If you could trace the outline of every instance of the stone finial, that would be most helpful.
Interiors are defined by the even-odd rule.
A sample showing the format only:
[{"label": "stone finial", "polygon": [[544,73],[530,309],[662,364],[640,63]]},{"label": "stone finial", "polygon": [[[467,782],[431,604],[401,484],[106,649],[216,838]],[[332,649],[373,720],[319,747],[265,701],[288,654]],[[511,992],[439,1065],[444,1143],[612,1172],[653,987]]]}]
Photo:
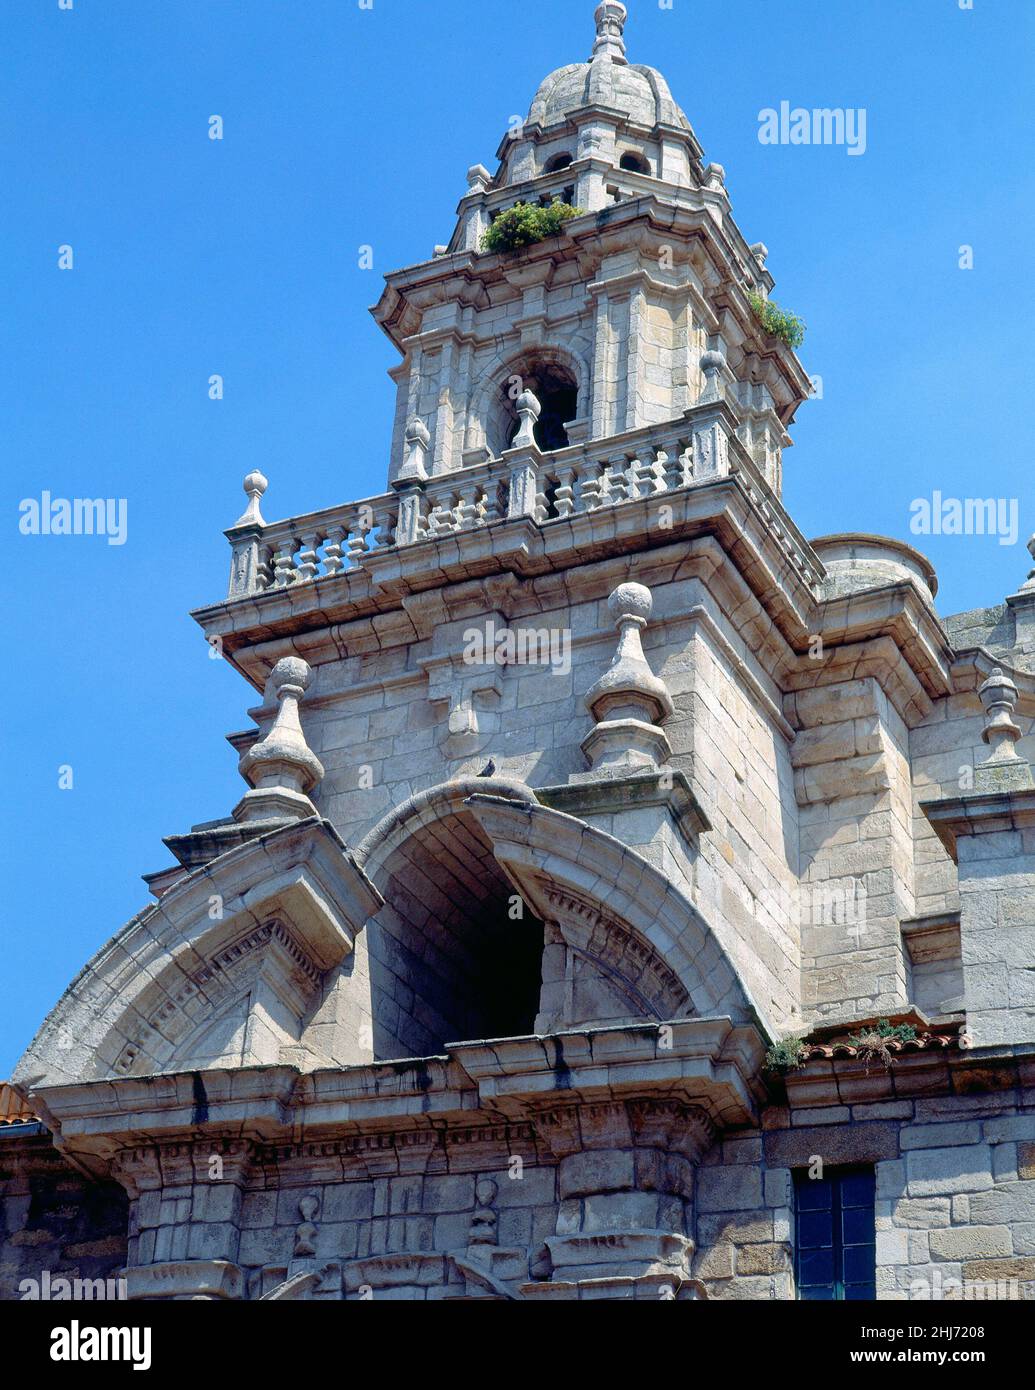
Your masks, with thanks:
[{"label": "stone finial", "polygon": [[727,366],[726,356],[719,350],[708,350],[700,357],[700,365],[705,377],[705,383],[701,399],[702,402],[724,399],[724,376]]},{"label": "stone finial", "polygon": [[753,257],[760,268],[764,268],[769,252],[767,247],[763,242],[758,242],[751,245],[749,249]]},{"label": "stone finial", "polygon": [[997,666],[980,687],[978,692],[986,717],[986,724],[982,732],[982,739],[992,750],[989,761],[1013,760],[1019,756],[1014,745],[1021,735],[1021,731],[1012,718],[1018,696],[1016,684]]},{"label": "stone finial", "polygon": [[668,741],[659,724],[673,712],[673,702],[664,682],[653,673],[643,654],[641,632],[651,615],[653,602],[650,590],[639,583],[622,583],[610,595],[608,606],[620,637],[611,666],[585,695],[585,705],[597,724],[581,745],[594,770],[616,776],[640,767],[660,765],[671,755]]},{"label": "stone finial", "polygon": [[483,164],[477,163],[469,168],[467,172],[467,184],[470,192],[485,192],[491,186],[492,174]]},{"label": "stone finial", "polygon": [[725,192],[725,167],[718,163],[714,162],[708,164],[705,170],[705,183],[707,190],[715,192]]},{"label": "stone finial", "polygon": [[404,461],[397,480],[426,480],[425,460],[430,441],[430,433],[420,417],[412,417],[408,424],[405,433],[405,448]]},{"label": "stone finial", "polygon": [[997,666],[979,688],[978,692],[985,714],[986,722],[982,732],[982,739],[991,749],[990,756],[975,768],[975,786],[978,791],[997,791],[1033,785],[1030,766],[1017,752],[1015,745],[1022,731],[1014,721],[1013,714],[1018,698],[1017,685]]},{"label": "stone finial", "polygon": [[260,501],[268,486],[268,480],[259,470],[253,470],[247,474],[243,481],[243,489],[249,499],[246,509],[234,526],[252,525],[259,526],[266,526],[260,510]]},{"label": "stone finial", "polygon": [[520,393],[516,402],[516,406],[520,422],[520,426],[511,447],[518,448],[536,444],[534,428],[541,414],[541,403],[532,391],[526,389]]},{"label": "stone finial", "polygon": [[604,0],[595,10],[596,34],[591,60],[607,57],[616,62],[626,63],[626,47],[623,35],[628,13],[625,5],[618,0]]},{"label": "stone finial", "polygon": [[317,814],[315,807],[307,794],[324,775],[323,765],[308,747],[300,724],[299,704],[311,680],[311,668],[302,658],[288,657],[277,662],[270,676],[270,686],[279,706],[275,719],[267,735],[243,754],[238,769],[252,787],[233,811],[234,818],[240,822],[286,818],[301,819]]}]

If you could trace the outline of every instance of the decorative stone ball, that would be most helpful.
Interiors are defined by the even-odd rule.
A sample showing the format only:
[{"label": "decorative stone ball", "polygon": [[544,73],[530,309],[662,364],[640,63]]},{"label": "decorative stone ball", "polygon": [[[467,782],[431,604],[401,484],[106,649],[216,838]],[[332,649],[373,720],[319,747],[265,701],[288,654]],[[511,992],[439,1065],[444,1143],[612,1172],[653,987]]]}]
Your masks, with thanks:
[{"label": "decorative stone ball", "polygon": [[538,417],[541,410],[541,406],[539,401],[535,394],[530,390],[527,389],[521,392],[517,400],[516,405],[518,412],[531,412],[533,416]]},{"label": "decorative stone ball", "polygon": [[310,665],[304,660],[297,657],[286,657],[277,662],[271,674],[271,682],[274,692],[278,693],[286,687],[295,687],[302,693],[309,687],[312,675]]},{"label": "decorative stone ball", "polygon": [[419,417],[413,417],[408,424],[405,433],[405,437],[408,443],[420,442],[426,446],[430,441],[430,433],[427,427]]},{"label": "decorative stone ball", "polygon": [[716,350],[708,350],[702,356],[700,360],[700,364],[703,371],[707,374],[717,371],[722,371],[726,365],[726,360],[724,355],[720,352]]},{"label": "decorative stone ball", "polygon": [[253,470],[246,475],[243,484],[243,491],[250,496],[256,494],[260,496],[268,489],[268,479],[259,470]]},{"label": "decorative stone ball", "polygon": [[617,624],[629,617],[645,622],[650,618],[653,606],[652,594],[646,586],[632,581],[620,585],[614,589],[609,598],[608,605],[611,616]]}]

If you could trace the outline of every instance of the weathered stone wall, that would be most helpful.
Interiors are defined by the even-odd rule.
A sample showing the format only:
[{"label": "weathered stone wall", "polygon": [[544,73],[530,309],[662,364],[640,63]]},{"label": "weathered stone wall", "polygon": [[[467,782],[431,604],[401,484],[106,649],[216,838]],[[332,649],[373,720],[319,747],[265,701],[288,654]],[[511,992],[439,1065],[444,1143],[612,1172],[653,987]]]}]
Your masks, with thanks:
[{"label": "weathered stone wall", "polygon": [[906,1001],[907,968],[899,924],[913,914],[913,853],[907,735],[904,722],[874,677],[855,677],[857,664],[845,658],[845,680],[794,693],[793,711],[801,726],[794,745],[797,799],[801,808],[803,955],[803,1006],[808,1018],[855,1017],[902,1007]]},{"label": "weathered stone wall", "polygon": [[877,1298],[882,1299],[1035,1299],[1035,1105],[1021,1110],[991,1094],[845,1105],[795,1111],[775,1106],[764,1112],[762,1131],[729,1138],[704,1159],[697,1188],[697,1252],[694,1270],[712,1298],[765,1299],[793,1297],[793,1171],[821,1163],[822,1168],[869,1163],[876,1166]]},{"label": "weathered stone wall", "polygon": [[[208,1182],[195,1146],[192,1181],[141,1194],[135,1205],[129,1263],[235,1257],[253,1299],[306,1270],[321,1273],[315,1297],[416,1299],[464,1296],[463,1262],[477,1245],[476,1264],[513,1289],[546,1276],[551,1266],[546,1242],[584,1230],[629,1229],[645,1225],[643,1203],[658,1201],[630,1151],[586,1154],[570,1172],[543,1156],[530,1132],[518,1126],[454,1139],[445,1149],[425,1134],[409,1152],[429,1158],[423,1172],[398,1172],[400,1150],[365,1148],[363,1158],[336,1144],[272,1148],[251,1167],[246,1189],[234,1175]],[[806,1109],[768,1108],[760,1130],[731,1132],[702,1155],[687,1232],[696,1242],[692,1272],[710,1298],[729,1301],[794,1298],[794,1170],[872,1163],[876,1170],[876,1274],[878,1299],[1035,1299],[1035,1110],[980,1095]],[[680,1204],[669,1200],[663,1218],[681,1230]],[[607,1199],[579,1194],[603,1185],[612,1192]]]},{"label": "weathered stone wall", "polygon": [[[974,767],[988,757],[989,749],[981,737],[987,720],[976,691],[953,695],[936,703],[928,717],[909,732],[909,746],[914,798],[913,819],[917,890],[916,909],[918,917],[960,909],[957,869],[918,804],[941,796],[952,797],[974,790]],[[1028,760],[1035,752],[1035,720],[1014,709],[1012,716],[1023,734],[1017,752]]]},{"label": "weathered stone wall", "polygon": [[25,1291],[19,1288],[23,1280],[41,1281],[46,1270],[51,1279],[107,1280],[116,1277],[126,1263],[128,1203],[125,1191],[116,1182],[92,1183],[67,1164],[54,1149],[48,1136],[4,1134],[0,1129],[0,1300],[21,1299]]},{"label": "weathered stone wall", "polygon": [[[511,624],[571,635],[571,669],[554,671],[540,665],[501,666],[474,676],[458,659],[467,631],[506,627],[500,614],[471,605],[467,616],[437,623],[431,639],[320,665],[306,706],[306,736],[327,769],[316,802],[348,842],[356,845],[383,815],[418,790],[482,767],[491,752],[499,773],[526,780],[533,788],[564,783],[587,766],[580,744],[593,725],[581,698],[612,661],[616,638],[604,602],[611,582],[588,572],[568,601],[558,603],[554,586],[530,586],[522,606],[539,599],[541,611],[516,615]],[[670,765],[686,774],[712,822],[696,863],[672,864],[675,881],[696,882],[703,912],[758,1000],[782,1023],[795,1019],[799,998],[799,945],[797,916],[797,814],[787,738],[752,697],[732,663],[763,673],[713,601],[720,637],[712,637],[687,613],[698,600],[709,598],[703,585],[689,577],[673,578],[673,564],[642,557],[634,573],[654,588],[655,616],[645,632],[645,655],[672,693],[676,709],[664,726],[673,751]],[[393,1002],[377,1055],[420,1055],[436,1050],[455,1019],[453,1038],[472,1037],[446,996],[418,986],[425,1017],[415,1013],[415,979],[425,979],[431,957],[463,959],[464,945],[440,940],[425,898],[426,940],[417,949],[400,920],[419,915],[410,905],[390,901],[367,942],[371,974]],[[451,734],[443,694],[456,710],[469,698],[473,731]],[[507,897],[498,891],[486,894],[486,923],[506,911]],[[435,687],[425,671],[448,658],[453,679]]]},{"label": "weathered stone wall", "polygon": [[[377,1298],[412,1299],[444,1297],[449,1282],[456,1297],[464,1283],[447,1265],[445,1252],[462,1252],[482,1234],[490,1234],[497,1249],[491,1264],[498,1278],[525,1281],[529,1276],[529,1255],[545,1252],[545,1241],[556,1234],[559,1196],[556,1167],[525,1166],[517,1178],[507,1167],[491,1164],[472,1172],[412,1174],[343,1183],[308,1184],[246,1194],[243,1207],[239,1256],[254,1297],[271,1289],[305,1258],[340,1266],[321,1286],[321,1296],[359,1297],[367,1285]],[[299,1238],[300,1203],[314,1196],[310,1256]],[[486,1224],[479,1233],[478,1214]],[[479,1190],[489,1202],[478,1202]],[[407,1254],[424,1258],[408,1262]]]}]

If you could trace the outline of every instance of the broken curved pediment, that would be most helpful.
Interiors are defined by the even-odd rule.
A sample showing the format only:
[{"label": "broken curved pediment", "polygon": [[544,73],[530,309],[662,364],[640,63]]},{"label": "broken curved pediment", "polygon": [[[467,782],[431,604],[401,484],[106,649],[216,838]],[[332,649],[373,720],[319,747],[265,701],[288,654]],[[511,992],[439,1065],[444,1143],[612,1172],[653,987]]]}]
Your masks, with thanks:
[{"label": "broken curved pediment", "polygon": [[355,936],[381,904],[380,897],[330,823],[314,817],[255,836],[178,880],[157,902],[129,921],[84,968],[43,1024],[14,1073],[16,1083],[41,1085],[205,1067],[274,1064],[302,1043],[306,1020],[354,945]]}]

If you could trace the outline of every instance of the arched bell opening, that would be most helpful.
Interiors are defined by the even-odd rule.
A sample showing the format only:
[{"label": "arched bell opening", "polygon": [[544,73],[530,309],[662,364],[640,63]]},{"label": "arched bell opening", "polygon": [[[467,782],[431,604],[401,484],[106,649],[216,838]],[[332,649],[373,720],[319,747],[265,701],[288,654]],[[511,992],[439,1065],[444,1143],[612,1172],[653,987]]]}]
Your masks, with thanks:
[{"label": "arched bell opening", "polygon": [[647,159],[641,154],[635,151],[628,150],[621,155],[619,167],[623,170],[650,176],[651,168]]},{"label": "arched bell opening", "polygon": [[493,405],[493,417],[490,423],[490,445],[497,456],[511,446],[520,426],[516,401],[523,391],[531,390],[539,401],[541,409],[539,418],[534,428],[535,441],[542,452],[547,452],[567,447],[570,442],[566,427],[579,415],[579,395],[577,378],[571,368],[558,359],[538,354],[531,354],[511,364],[502,378]]},{"label": "arched bell opening", "polygon": [[[440,788],[431,802],[389,818],[370,835],[358,852],[368,874],[384,895],[385,906],[366,926],[371,985],[374,1059],[440,1055],[451,1042],[532,1034],[540,1007],[544,926],[519,895],[498,864],[485,833],[461,802],[471,789],[467,780]],[[480,787],[494,785],[485,778]]]}]

